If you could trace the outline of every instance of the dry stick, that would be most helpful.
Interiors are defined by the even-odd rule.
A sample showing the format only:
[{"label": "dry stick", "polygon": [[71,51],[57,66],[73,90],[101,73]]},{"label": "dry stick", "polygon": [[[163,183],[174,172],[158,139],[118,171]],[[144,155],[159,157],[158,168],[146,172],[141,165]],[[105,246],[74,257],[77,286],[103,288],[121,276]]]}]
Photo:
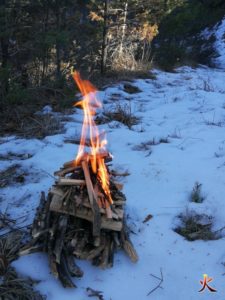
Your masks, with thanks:
[{"label": "dry stick", "polygon": [[76,288],[76,285],[72,282],[68,268],[66,259],[65,258],[64,254],[62,254],[61,257],[60,264],[57,264],[57,268],[59,276],[59,278],[63,286],[63,287],[68,288]]},{"label": "dry stick", "polygon": [[54,172],[54,176],[57,176],[62,177],[69,173],[71,173],[77,169],[77,167],[75,166],[71,166],[73,167],[63,168],[58,171]]},{"label": "dry stick", "polygon": [[18,254],[20,256],[27,255],[33,253],[39,252],[43,250],[43,245],[35,245],[33,246],[32,246],[23,250],[20,250]]},{"label": "dry stick", "polygon": [[68,207],[70,199],[70,198],[72,191],[72,187],[70,187],[66,192],[62,198],[61,200],[64,206]]},{"label": "dry stick", "polygon": [[61,185],[59,186],[63,185],[76,186],[85,185],[85,181],[84,180],[72,179],[65,178],[61,178],[57,180],[57,185]]},{"label": "dry stick", "polygon": [[76,265],[74,258],[72,255],[72,254],[69,253],[67,248],[65,247],[64,246],[63,252],[64,258],[65,256],[66,264],[67,268],[69,272],[72,277],[74,276],[77,277],[81,277],[83,276],[83,272],[78,265]]},{"label": "dry stick", "polygon": [[92,208],[93,214],[93,236],[100,236],[101,221],[101,217],[99,208],[97,203],[96,198],[91,180],[90,176],[89,169],[87,162],[83,160],[82,162],[81,162],[84,173],[89,199]]},{"label": "dry stick", "polygon": [[120,238],[121,236],[121,243],[124,250],[130,258],[132,262],[137,262],[138,260],[138,256],[135,249],[134,248],[132,243],[130,239],[129,240],[128,230],[125,219],[123,222],[123,227],[121,231]]},{"label": "dry stick", "polygon": [[51,271],[53,275],[57,278],[59,278],[59,272],[58,274],[57,264],[55,258],[55,256],[53,252],[53,249],[55,241],[55,234],[57,229],[58,223],[58,215],[56,215],[54,219],[53,218],[52,223],[49,236],[47,241],[48,243],[47,247],[48,257],[50,268]]},{"label": "dry stick", "polygon": [[162,268],[160,268],[161,278],[158,277],[152,274],[150,274],[151,276],[159,280],[159,282],[157,286],[150,291],[147,295],[148,296],[153,293],[153,292],[159,288],[162,288],[161,285],[163,282],[163,277]]},{"label": "dry stick", "polygon": [[110,175],[117,177],[115,176],[124,177],[128,176],[131,174],[127,171],[122,173],[117,172],[112,170],[110,173],[112,174]]},{"label": "dry stick", "polygon": [[86,287],[87,294],[88,292],[88,297],[96,297],[100,300],[104,300],[104,298],[102,294],[103,293],[102,291],[98,291],[93,289],[89,287],[87,289]]},{"label": "dry stick", "polygon": [[[107,202],[106,204],[106,208],[102,210],[104,210],[103,214],[104,213],[106,213],[108,219],[112,219],[113,218],[112,213],[112,211],[110,205],[105,198],[104,194],[100,192],[99,191],[97,183],[94,188],[94,194],[97,195],[98,195],[98,197],[103,203],[106,202]],[[101,213],[101,208],[100,211]]]},{"label": "dry stick", "polygon": [[[93,157],[93,155],[86,153],[84,153],[80,159],[78,163],[77,164],[75,160],[69,161],[63,164],[63,168],[75,167],[79,167],[81,162],[87,160],[87,158],[92,159]],[[112,161],[112,157],[110,153],[106,152],[102,153],[100,153],[99,152],[98,157],[104,159],[106,163]]]}]

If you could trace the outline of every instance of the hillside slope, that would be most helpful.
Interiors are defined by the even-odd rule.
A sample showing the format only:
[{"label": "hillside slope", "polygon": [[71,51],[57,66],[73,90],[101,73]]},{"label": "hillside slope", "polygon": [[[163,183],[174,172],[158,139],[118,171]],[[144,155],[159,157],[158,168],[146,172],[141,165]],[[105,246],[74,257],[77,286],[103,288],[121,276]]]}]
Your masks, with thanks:
[{"label": "hillside slope", "polygon": [[[198,1],[188,1],[182,6],[173,11],[163,19],[159,27],[159,34],[153,42],[153,54],[155,65],[156,65],[166,70],[171,70],[172,68],[184,65],[190,65],[195,66],[198,64],[202,64],[213,67],[217,65],[215,59],[219,55],[222,50],[222,43],[219,47],[218,40],[221,42],[224,29],[224,23],[221,23],[225,15],[225,1]],[[221,29],[217,31],[218,27]],[[215,33],[217,32],[218,36]]]},{"label": "hillside slope", "polygon": [[225,18],[224,18],[221,23],[217,24],[214,29],[215,31],[216,40],[214,44],[215,49],[217,49],[218,55],[218,56],[215,60],[216,66],[221,68],[225,69]]}]

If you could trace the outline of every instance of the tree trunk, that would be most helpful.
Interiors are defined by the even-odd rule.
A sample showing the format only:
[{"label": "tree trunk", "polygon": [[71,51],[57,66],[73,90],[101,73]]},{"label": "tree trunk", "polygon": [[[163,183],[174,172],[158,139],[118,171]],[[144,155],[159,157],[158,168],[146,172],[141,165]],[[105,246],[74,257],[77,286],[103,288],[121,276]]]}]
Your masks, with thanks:
[{"label": "tree trunk", "polygon": [[[61,47],[60,42],[58,37],[57,37],[56,44],[56,79],[59,80],[61,79],[61,60],[60,53]],[[56,21],[57,35],[60,33],[60,10],[59,5],[58,3],[56,10]]]},{"label": "tree trunk", "polygon": [[[42,66],[41,83],[43,86],[44,82],[44,81],[47,69],[48,69],[48,51],[49,51],[47,47],[45,45],[46,49],[44,51],[42,59]],[[44,26],[43,30],[45,37],[48,30],[49,13],[49,3],[47,0],[46,7],[46,15],[44,19]]]},{"label": "tree trunk", "polygon": [[128,7],[128,1],[125,2],[124,15],[122,29],[122,34],[120,46],[119,52],[121,56],[123,51],[123,46],[126,30],[126,23],[127,19]]},{"label": "tree trunk", "polygon": [[107,56],[107,28],[108,10],[108,0],[105,0],[104,11],[104,18],[103,35],[102,47],[101,62],[101,73],[102,75],[106,72],[105,71]]},{"label": "tree trunk", "polygon": [[[5,94],[7,94],[9,87],[9,82],[8,73],[7,66],[8,68],[9,54],[9,37],[7,36],[2,36],[0,40],[1,44],[2,59],[1,60],[1,67],[4,71],[5,69],[5,74],[3,74],[2,83],[2,88],[3,94],[3,98]],[[7,26],[7,20],[6,1],[4,0],[2,2],[3,17],[4,15],[3,25],[2,23],[3,27],[2,30],[6,30]]]}]

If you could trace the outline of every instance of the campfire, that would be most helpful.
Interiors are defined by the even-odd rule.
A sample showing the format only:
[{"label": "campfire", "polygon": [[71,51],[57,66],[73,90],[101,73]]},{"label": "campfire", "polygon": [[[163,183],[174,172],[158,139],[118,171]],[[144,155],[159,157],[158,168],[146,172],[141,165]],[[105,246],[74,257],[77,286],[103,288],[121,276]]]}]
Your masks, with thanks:
[{"label": "campfire", "polygon": [[101,108],[101,104],[97,97],[97,90],[88,80],[82,80],[78,72],[74,72],[72,75],[82,95],[83,99],[74,105],[83,109],[84,114],[80,144],[76,158],[71,161],[64,164],[61,169],[55,172],[57,179],[51,188],[46,199],[43,192],[32,228],[32,241],[20,253],[24,254],[32,252],[38,249],[47,253],[52,274],[61,281],[64,287],[74,287],[71,276],[81,277],[83,274],[82,270],[76,265],[74,258],[91,260],[93,264],[102,268],[113,267],[113,262],[114,252],[118,249],[124,249],[132,261],[135,262],[139,259],[129,238],[124,209],[126,201],[125,195],[121,191],[123,185],[115,181],[116,175],[122,175],[109,170],[109,164],[112,160],[112,156],[106,149],[107,141],[104,133],[100,133],[94,121],[95,114],[97,109]]}]

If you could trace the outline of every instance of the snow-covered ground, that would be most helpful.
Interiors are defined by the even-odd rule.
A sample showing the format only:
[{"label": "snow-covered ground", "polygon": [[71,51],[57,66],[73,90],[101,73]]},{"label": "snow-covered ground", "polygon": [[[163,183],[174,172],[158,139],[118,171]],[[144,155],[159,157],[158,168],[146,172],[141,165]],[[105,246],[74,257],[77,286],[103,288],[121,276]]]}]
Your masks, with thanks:
[{"label": "snow-covered ground", "polygon": [[[130,225],[135,233],[130,236],[139,255],[138,264],[132,264],[122,251],[116,254],[113,269],[101,270],[84,261],[77,261],[85,273],[82,279],[74,279],[78,289],[69,290],[63,289],[59,282],[50,274],[46,255],[38,253],[22,257],[13,264],[19,272],[41,280],[37,287],[50,300],[88,299],[85,289],[89,287],[103,291],[105,300],[119,300],[123,299],[136,300],[152,299],[161,300],[180,299],[185,300],[210,299],[225,300],[225,268],[222,264],[225,260],[224,238],[211,241],[198,240],[193,242],[187,241],[173,230],[178,222],[177,216],[188,211],[208,214],[214,218],[213,231],[225,226],[225,98],[224,72],[220,69],[197,68],[193,69],[184,66],[175,73],[166,73],[154,70],[157,79],[137,80],[132,84],[138,86],[142,92],[135,94],[127,94],[123,89],[123,83],[108,88],[99,94],[105,110],[111,110],[119,104],[130,107],[134,115],[140,117],[140,123],[130,130],[125,126],[117,122],[101,125],[100,129],[107,130],[108,148],[114,157],[113,168],[129,171],[130,175],[124,179],[124,192],[127,197],[127,209]],[[40,140],[27,140],[14,137],[0,138],[0,154],[4,156],[8,152],[33,154],[26,160],[1,161],[0,171],[18,162],[23,168],[34,173],[33,178],[28,176],[25,183],[9,186],[1,189],[1,211],[7,210],[14,217],[28,215],[27,223],[31,223],[42,190],[47,192],[54,181],[53,172],[61,167],[63,163],[76,157],[77,145],[64,143],[64,139],[80,135],[82,116],[82,111],[77,110],[70,121],[65,124],[66,132]],[[190,194],[196,181],[201,183],[205,200],[198,204],[190,201]],[[209,284],[217,289],[217,293],[210,293],[207,288],[201,295],[198,291],[201,287],[200,282],[205,272],[214,280]],[[137,152],[137,146],[154,138],[156,141],[166,137],[170,143],[162,143]],[[158,284],[158,280],[150,274],[160,277],[160,268],[163,275],[162,287],[147,296],[148,292]],[[142,222],[149,213],[154,216],[146,223]]]}]

